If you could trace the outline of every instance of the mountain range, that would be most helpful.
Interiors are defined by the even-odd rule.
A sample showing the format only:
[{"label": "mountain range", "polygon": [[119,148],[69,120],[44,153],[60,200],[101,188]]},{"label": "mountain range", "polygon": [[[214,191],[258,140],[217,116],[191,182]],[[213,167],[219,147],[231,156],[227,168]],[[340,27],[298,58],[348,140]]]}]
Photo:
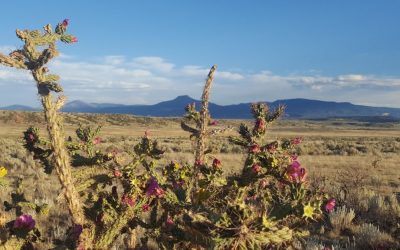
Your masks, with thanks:
[{"label": "mountain range", "polygon": [[[400,119],[400,108],[374,107],[369,106],[357,105],[347,102],[335,102],[304,99],[296,98],[298,99],[289,99],[277,100],[273,102],[267,102],[272,109],[280,105],[286,105],[285,117],[296,119],[323,119],[335,117],[347,118],[356,117],[375,117],[379,119],[387,120],[392,118],[396,119]],[[195,102],[197,107],[201,105],[200,101],[186,95],[179,96],[172,100],[162,102],[152,105],[129,105],[106,103],[88,103],[81,101],[72,101],[66,104],[61,111],[65,112],[94,113],[129,114],[140,116],[171,117],[178,117],[182,115],[187,104]],[[252,103],[244,103],[229,105],[220,105],[213,103],[209,103],[209,110],[214,118],[223,119],[244,119],[251,118],[250,107]],[[0,107],[1,110],[13,110],[36,111],[40,109],[27,106],[17,105]]]}]

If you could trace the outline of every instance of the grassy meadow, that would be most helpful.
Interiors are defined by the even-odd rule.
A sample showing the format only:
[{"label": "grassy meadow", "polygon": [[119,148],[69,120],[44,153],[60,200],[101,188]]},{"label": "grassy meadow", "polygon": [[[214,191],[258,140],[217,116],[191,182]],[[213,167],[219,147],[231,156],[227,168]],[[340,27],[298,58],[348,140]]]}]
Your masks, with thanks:
[{"label": "grassy meadow", "polygon": [[[307,168],[309,185],[322,189],[336,197],[338,209],[327,224],[315,229],[315,236],[309,238],[308,249],[318,249],[320,241],[339,245],[344,249],[360,249],[360,246],[379,246],[380,241],[397,241],[400,236],[400,208],[399,204],[400,186],[400,123],[386,123],[360,122],[345,120],[309,121],[280,120],[269,129],[269,139],[302,137],[302,141],[298,149],[299,161]],[[45,225],[46,240],[42,246],[48,246],[52,244],[51,240],[63,235],[69,224],[66,205],[58,192],[60,185],[55,175],[46,175],[39,164],[35,162],[23,147],[22,135],[28,126],[34,125],[41,128],[41,133],[45,135],[44,121],[41,113],[31,112],[0,111],[0,166],[5,166],[9,171],[10,187],[0,193],[1,204],[9,200],[18,179],[24,178],[23,188],[28,199],[49,205],[49,216],[37,219],[39,225]],[[79,123],[86,125],[102,125],[100,147],[105,151],[122,150],[130,148],[137,143],[146,131],[157,140],[165,152],[165,157],[158,163],[162,165],[173,161],[193,163],[193,143],[189,138],[189,134],[180,129],[180,118],[153,118],[122,115],[86,114],[63,114],[67,136],[72,136]],[[221,160],[225,172],[238,172],[241,168],[246,155],[241,148],[229,143],[228,136],[235,135],[240,122],[249,123],[251,121],[221,120],[215,128],[229,128],[225,133],[213,136],[210,143],[213,156]],[[127,235],[118,239],[116,249],[126,249],[135,244]],[[0,209],[0,223],[12,219],[16,215],[5,211],[3,205]]]}]

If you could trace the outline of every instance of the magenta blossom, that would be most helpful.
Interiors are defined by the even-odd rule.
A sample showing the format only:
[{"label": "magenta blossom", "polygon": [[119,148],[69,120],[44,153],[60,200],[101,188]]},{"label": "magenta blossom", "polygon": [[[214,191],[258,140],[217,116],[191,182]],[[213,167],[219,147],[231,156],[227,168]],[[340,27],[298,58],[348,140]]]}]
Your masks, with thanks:
[{"label": "magenta blossom", "polygon": [[258,164],[253,164],[252,167],[252,171],[256,173],[259,173],[261,171],[262,167]]},{"label": "magenta blossom", "polygon": [[95,144],[96,145],[101,143],[102,141],[103,140],[99,137],[97,137],[93,140],[93,144]]},{"label": "magenta blossom", "polygon": [[142,207],[142,211],[145,212],[149,211],[150,209],[150,205],[146,203],[146,205],[145,203]]},{"label": "magenta blossom", "polygon": [[218,122],[215,120],[214,120],[208,124],[211,126],[215,126],[218,125]]},{"label": "magenta blossom", "polygon": [[136,201],[132,196],[126,195],[124,194],[121,199],[122,203],[123,203],[130,206],[134,206],[136,202]]},{"label": "magenta blossom", "polygon": [[162,196],[164,195],[164,191],[159,185],[155,177],[151,177],[148,182],[147,185],[146,192],[147,196],[163,197]]},{"label": "magenta blossom", "polygon": [[118,169],[114,169],[113,172],[114,177],[118,177],[116,178],[121,177],[122,177],[122,172]]},{"label": "magenta blossom", "polygon": [[299,183],[304,181],[306,175],[306,171],[304,167],[303,169],[298,161],[293,161],[291,165],[289,165],[286,172],[288,176],[291,181]]},{"label": "magenta blossom", "polygon": [[265,131],[266,127],[266,124],[264,119],[259,118],[256,120],[255,127],[256,131],[261,132]]},{"label": "magenta blossom", "polygon": [[167,226],[173,225],[174,223],[174,222],[171,216],[168,216],[165,223],[166,223]]},{"label": "magenta blossom", "polygon": [[268,185],[268,181],[266,179],[262,179],[261,181],[260,179],[259,186],[262,190],[263,189]]},{"label": "magenta blossom", "polygon": [[26,214],[24,214],[20,216],[14,221],[14,223],[13,227],[16,229],[26,229],[29,231],[35,228],[35,220],[31,217],[33,216]]},{"label": "magenta blossom", "polygon": [[69,24],[69,19],[64,19],[62,23],[62,25],[64,28],[68,28],[67,27]]},{"label": "magenta blossom", "polygon": [[334,198],[330,198],[332,199],[329,199],[325,206],[325,210],[329,213],[332,212],[336,205],[336,200]]},{"label": "magenta blossom", "polygon": [[302,142],[302,138],[300,137],[295,137],[297,138],[293,138],[291,141],[291,144],[296,145],[300,144]]},{"label": "magenta blossom", "polygon": [[254,144],[250,146],[249,151],[252,153],[257,153],[261,152],[260,146],[256,144]]},{"label": "magenta blossom", "polygon": [[31,133],[28,135],[29,141],[34,142],[35,140],[35,136]]},{"label": "magenta blossom", "polygon": [[200,166],[204,165],[204,162],[201,160],[196,160],[195,163],[196,166]]},{"label": "magenta blossom", "polygon": [[215,158],[213,161],[212,166],[215,168],[221,168],[222,164],[220,160]]}]

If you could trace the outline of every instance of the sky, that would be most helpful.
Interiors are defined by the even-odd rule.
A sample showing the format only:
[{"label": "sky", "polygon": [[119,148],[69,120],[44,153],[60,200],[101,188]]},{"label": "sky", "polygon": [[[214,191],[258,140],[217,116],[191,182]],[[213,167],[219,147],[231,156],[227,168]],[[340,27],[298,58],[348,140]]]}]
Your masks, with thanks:
[{"label": "sky", "polygon": [[[151,104],[172,99],[179,95],[189,95],[197,100],[201,95],[202,87],[210,67],[214,64],[218,65],[210,101],[220,104],[228,104],[296,98],[304,98],[375,106],[400,107],[400,14],[400,0],[350,0],[324,1],[317,0],[291,1],[251,0],[247,1],[231,0],[186,0],[148,0],[144,1],[128,0],[109,1],[103,0],[70,0],[66,1],[34,0],[1,1],[2,14],[0,18],[0,53],[7,53],[22,46],[22,42],[15,36],[15,29],[39,29],[49,22],[54,27],[66,17],[70,20],[68,32],[78,37],[78,42],[70,45],[57,44],[61,55],[49,64],[50,72],[60,74],[65,96],[70,100],[82,100],[86,102],[132,104]],[[0,66],[0,106],[16,104],[39,106],[36,88],[30,73]]]}]

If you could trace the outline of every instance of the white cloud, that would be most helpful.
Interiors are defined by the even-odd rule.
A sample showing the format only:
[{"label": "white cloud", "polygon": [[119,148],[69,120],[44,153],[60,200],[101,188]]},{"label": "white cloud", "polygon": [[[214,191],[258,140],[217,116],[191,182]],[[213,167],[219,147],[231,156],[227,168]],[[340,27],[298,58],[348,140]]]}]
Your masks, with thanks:
[{"label": "white cloud", "polygon": [[8,54],[16,49],[16,47],[14,46],[10,46],[6,45],[4,46],[0,46],[0,53],[7,54]]},{"label": "white cloud", "polygon": [[163,72],[170,72],[175,66],[174,64],[166,62],[163,58],[159,57],[138,57],[133,59],[132,65],[134,68],[149,69],[150,69]]},{"label": "white cloud", "polygon": [[187,65],[182,68],[181,71],[185,76],[201,76],[206,77],[208,72],[209,72],[209,69],[204,68],[199,66],[191,65]]},{"label": "white cloud", "polygon": [[362,81],[366,79],[367,78],[363,75],[355,74],[350,74],[348,75],[341,75],[337,76],[337,80],[340,81],[351,82]]},{"label": "white cloud", "polygon": [[105,63],[108,64],[115,65],[119,65],[125,62],[125,57],[123,56],[106,56],[104,59]]},{"label": "white cloud", "polygon": [[21,70],[12,68],[5,67],[0,65],[0,85],[9,84],[25,84],[29,83],[29,81],[33,80],[32,76],[26,71]]},{"label": "white cloud", "polygon": [[[179,95],[188,94],[195,98],[200,97],[205,79],[209,71],[208,67],[197,65],[190,65],[178,66],[161,57],[142,57],[130,58],[123,56],[113,55],[86,61],[76,61],[75,57],[66,55],[55,60],[49,65],[50,71],[61,76],[61,83],[70,100],[84,100],[88,102],[108,102],[130,104],[144,103],[149,104],[171,99]],[[249,73],[242,71],[229,71],[219,67],[216,73],[211,97],[214,102],[224,104],[257,101],[272,101],[277,99],[294,98],[305,98],[338,101],[348,101],[358,103],[371,103],[382,106],[400,106],[400,102],[398,98],[400,91],[400,78],[395,77],[355,74],[343,74],[335,76],[326,76],[317,71],[285,75],[277,74],[267,70]],[[33,79],[27,72],[0,66],[0,106],[18,103],[32,105],[24,102],[33,100],[36,92],[31,93],[32,99],[26,99],[13,96],[21,93],[21,89],[29,86],[31,92],[34,87]],[[28,92],[23,90],[24,95]]]}]

